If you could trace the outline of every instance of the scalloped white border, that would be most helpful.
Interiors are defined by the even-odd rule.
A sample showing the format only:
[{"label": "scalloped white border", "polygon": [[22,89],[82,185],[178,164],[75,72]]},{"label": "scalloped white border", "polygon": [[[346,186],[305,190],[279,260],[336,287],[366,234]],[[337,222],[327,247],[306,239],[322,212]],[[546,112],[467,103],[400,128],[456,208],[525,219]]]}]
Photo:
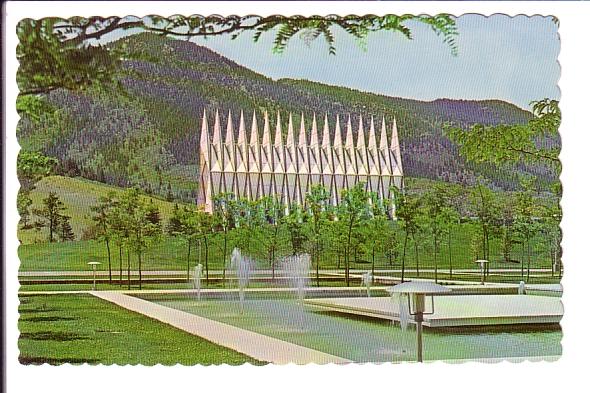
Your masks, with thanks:
[{"label": "scalloped white border", "polygon": [[[6,369],[9,392],[116,392],[120,391],[163,392],[174,390],[190,391],[283,392],[347,391],[364,392],[368,390],[388,391],[432,389],[438,391],[468,392],[531,391],[585,390],[584,374],[590,350],[586,323],[590,322],[586,303],[590,298],[582,277],[590,278],[590,265],[585,248],[588,241],[585,226],[589,219],[586,186],[590,129],[586,126],[584,115],[588,112],[585,94],[589,89],[590,62],[587,48],[589,3],[581,2],[364,2],[86,2],[4,3],[4,21],[6,85],[5,118],[5,207],[6,315]],[[563,355],[560,361],[519,364],[503,363],[488,365],[473,362],[457,365],[438,363],[425,365],[407,364],[390,365],[306,366],[267,366],[167,367],[43,366],[35,367],[18,365],[17,359],[17,255],[16,222],[16,192],[18,188],[15,165],[18,148],[14,132],[17,120],[14,104],[17,90],[14,76],[18,65],[14,56],[16,44],[15,25],[23,17],[121,14],[255,14],[295,14],[438,13],[442,12],[454,14],[477,13],[488,15],[495,13],[556,15],[560,22],[562,76],[559,83],[562,93],[563,122],[561,126],[564,195],[562,201],[564,216],[562,224],[565,271],[563,282],[565,289],[563,299],[566,310],[562,325],[564,329]]]}]

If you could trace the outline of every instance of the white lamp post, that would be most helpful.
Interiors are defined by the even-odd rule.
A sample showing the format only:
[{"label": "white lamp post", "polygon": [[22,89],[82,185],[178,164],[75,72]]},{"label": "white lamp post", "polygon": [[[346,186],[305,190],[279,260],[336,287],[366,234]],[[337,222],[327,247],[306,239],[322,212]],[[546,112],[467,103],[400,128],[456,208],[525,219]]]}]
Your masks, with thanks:
[{"label": "white lamp post", "polygon": [[[417,362],[423,362],[422,349],[422,324],[424,314],[434,314],[434,295],[451,292],[451,289],[441,285],[431,282],[415,282],[407,282],[396,285],[389,289],[389,292],[393,293],[408,294],[408,307],[409,313],[413,316],[416,323],[417,341]],[[427,312],[425,306],[426,300],[426,296],[430,296],[431,302],[431,310]]]},{"label": "white lamp post", "polygon": [[91,265],[93,269],[93,285],[92,289],[93,291],[96,290],[96,266],[102,264],[99,262],[88,262],[88,265]]},{"label": "white lamp post", "polygon": [[486,264],[487,266],[489,263],[489,261],[484,259],[478,259],[480,260],[476,260],[475,263],[479,264],[480,268],[481,276],[481,283],[483,286],[485,279]]}]

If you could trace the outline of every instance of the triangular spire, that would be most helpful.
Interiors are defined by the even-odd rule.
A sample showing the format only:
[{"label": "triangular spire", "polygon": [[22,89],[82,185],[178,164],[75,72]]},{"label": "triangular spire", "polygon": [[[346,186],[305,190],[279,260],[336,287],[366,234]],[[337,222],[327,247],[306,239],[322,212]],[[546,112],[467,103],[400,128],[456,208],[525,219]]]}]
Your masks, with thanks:
[{"label": "triangular spire", "polygon": [[297,146],[298,156],[297,163],[298,161],[298,172],[307,174],[309,171],[308,148],[304,117],[302,113],[301,118],[299,137]]},{"label": "triangular spire", "polygon": [[235,152],[236,160],[235,164],[236,174],[236,186],[238,189],[238,195],[245,198],[248,194],[247,188],[248,166],[248,143],[246,133],[246,127],[244,119],[243,111],[241,111],[239,124],[238,137]]},{"label": "triangular spire", "polygon": [[215,145],[221,145],[222,141],[221,132],[221,126],[220,122],[219,111],[217,110],[216,109],[214,126],[213,137],[212,143]]},{"label": "triangular spire", "polygon": [[[309,146],[309,162],[310,174],[318,175],[321,173],[320,162],[321,158],[320,153],[320,149],[318,133],[317,126],[316,116],[315,113],[313,116],[310,143]],[[312,179],[315,184],[319,181],[319,176]]]},{"label": "triangular spire", "polygon": [[357,143],[356,147],[357,159],[357,170],[358,175],[368,175],[367,160],[367,151],[365,143],[365,137],[363,120],[361,115],[359,118],[359,128],[357,132]]},{"label": "triangular spire", "polygon": [[273,171],[272,166],[272,158],[270,132],[270,126],[269,121],[268,112],[265,112],[264,117],[264,122],[263,135],[261,149],[261,172],[268,173]]},{"label": "triangular spire", "polygon": [[[243,111],[241,111],[240,116],[237,145],[236,146],[236,172],[243,173],[248,173],[248,154],[249,144],[247,139],[247,135],[246,128]],[[245,185],[241,188],[244,189]]]},{"label": "triangular spire", "polygon": [[250,143],[248,157],[249,166],[250,172],[260,172],[260,158],[259,143],[257,123],[256,113],[254,111],[253,116],[251,130],[250,139]]},{"label": "triangular spire", "polygon": [[380,171],[381,175],[386,176],[392,176],[391,163],[391,157],[389,153],[388,141],[387,140],[387,135],[385,118],[383,117],[382,121],[381,134],[379,144],[379,151]]},{"label": "triangular spire", "polygon": [[218,110],[216,110],[215,116],[215,120],[213,130],[213,136],[211,146],[211,171],[216,172],[221,172],[222,170],[223,159],[221,129],[220,119]]},{"label": "triangular spire", "polygon": [[391,139],[390,146],[390,150],[393,154],[395,159],[396,169],[393,174],[397,176],[403,176],[403,171],[401,157],[401,151],[399,141],[397,126],[396,120],[394,117]]},{"label": "triangular spire", "polygon": [[260,149],[256,113],[254,110],[251,128],[250,143],[248,153],[248,166],[249,170],[246,187],[247,191],[247,196],[252,200],[260,197],[260,189],[259,185],[260,175]]},{"label": "triangular spire", "polygon": [[369,174],[373,176],[378,176],[380,173],[380,166],[377,145],[375,129],[374,120],[372,116],[370,125],[368,145],[367,148],[368,164]]},{"label": "triangular spire", "polygon": [[235,149],[233,125],[231,111],[229,111],[228,114],[227,126],[226,131],[224,147],[224,171],[233,172],[235,171]]},{"label": "triangular spire", "polygon": [[271,146],[270,128],[268,112],[265,111],[264,116],[264,121],[263,134],[262,145],[265,146]]},{"label": "triangular spire", "polygon": [[284,190],[283,186],[285,174],[285,169],[284,164],[285,158],[285,150],[283,144],[281,121],[280,112],[277,112],[277,116],[274,140],[272,151],[272,157],[274,173],[273,186],[273,191],[277,198],[280,194],[281,203],[286,203],[286,195],[283,194]]},{"label": "triangular spire", "polygon": [[201,154],[205,157],[208,162],[209,158],[209,131],[207,119],[206,111],[204,108],[203,112],[202,123],[200,138],[200,150]]},{"label": "triangular spire", "polygon": [[209,148],[210,150],[209,141],[209,131],[206,111],[204,108],[203,114],[199,148],[200,152],[199,161],[199,180],[200,184],[199,191],[197,198],[197,204],[204,206],[205,210],[206,211],[211,213],[213,209],[212,202],[211,186],[210,163]]},{"label": "triangular spire", "polygon": [[[334,135],[333,152],[334,152],[333,157],[333,171],[335,175],[344,175],[345,171],[344,162],[344,155],[343,150],[341,128],[339,118],[337,115]],[[339,184],[338,187],[342,188],[344,184]]]},{"label": "triangular spire", "polygon": [[281,113],[277,112],[277,120],[274,139],[273,160],[273,165],[275,173],[279,172],[282,173],[285,171],[284,164],[284,147],[283,143],[281,122],[280,118],[280,114]]},{"label": "triangular spire", "polygon": [[297,166],[296,147],[294,133],[292,115],[290,112],[289,116],[287,137],[286,141],[285,150],[285,169],[287,173],[297,173]]},{"label": "triangular spire", "polygon": [[321,157],[322,157],[321,165],[323,174],[333,174],[333,154],[332,147],[330,141],[330,134],[327,113],[324,119],[324,123],[322,141],[322,153]]},{"label": "triangular spire", "polygon": [[298,182],[296,196],[295,200],[300,204],[304,203],[307,190],[309,175],[309,164],[308,149],[304,117],[302,113],[299,137],[297,149]]},{"label": "triangular spire", "polygon": [[320,163],[322,174],[322,183],[328,192],[332,193],[336,187],[334,183],[333,153],[330,141],[330,132],[329,128],[328,117],[325,113],[324,122],[321,150],[320,155],[321,159]]},{"label": "triangular spire", "polygon": [[287,202],[289,204],[296,200],[296,189],[298,181],[297,179],[298,175],[297,162],[297,149],[295,141],[293,122],[292,114],[289,112],[288,128],[285,149],[285,157],[284,166],[286,173],[286,179],[284,182],[284,190]]}]

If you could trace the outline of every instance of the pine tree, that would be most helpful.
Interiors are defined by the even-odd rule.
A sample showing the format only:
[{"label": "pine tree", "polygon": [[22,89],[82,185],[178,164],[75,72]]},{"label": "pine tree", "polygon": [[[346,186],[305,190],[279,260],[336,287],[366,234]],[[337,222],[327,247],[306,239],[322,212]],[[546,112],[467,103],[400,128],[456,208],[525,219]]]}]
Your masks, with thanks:
[{"label": "pine tree", "polygon": [[179,209],[178,204],[175,204],[171,218],[169,220],[166,230],[168,234],[173,236],[178,234],[182,232],[183,228],[182,227],[182,222],[183,212]]},{"label": "pine tree", "polygon": [[58,234],[61,241],[74,241],[75,239],[75,235],[73,231],[70,222],[70,218],[72,217],[65,215],[61,215],[59,219],[59,234]]},{"label": "pine tree", "polygon": [[173,195],[170,182],[168,182],[167,191],[166,199],[168,202],[172,202],[174,199],[174,195]]},{"label": "pine tree", "polygon": [[58,230],[58,227],[60,222],[61,212],[65,210],[65,208],[59,198],[54,192],[50,192],[47,198],[43,199],[43,203],[44,207],[41,209],[35,209],[34,213],[47,221],[39,223],[41,225],[48,228],[49,232],[48,238],[49,242],[55,242],[54,235]]},{"label": "pine tree", "polygon": [[160,226],[161,222],[160,212],[159,211],[158,207],[154,204],[152,199],[150,199],[150,201],[146,208],[146,218],[150,223],[155,225]]}]

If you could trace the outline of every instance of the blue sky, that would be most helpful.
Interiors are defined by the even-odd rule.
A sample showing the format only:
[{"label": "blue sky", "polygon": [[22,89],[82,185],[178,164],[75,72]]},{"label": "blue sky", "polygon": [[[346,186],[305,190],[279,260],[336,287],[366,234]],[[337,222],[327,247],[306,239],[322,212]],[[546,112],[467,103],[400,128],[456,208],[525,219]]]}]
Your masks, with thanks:
[{"label": "blue sky", "polygon": [[273,33],[263,35],[258,43],[252,43],[252,33],[245,33],[235,40],[222,36],[207,39],[195,38],[191,41],[206,46],[247,67],[274,79],[287,78],[305,79],[393,96],[425,100],[441,98],[470,99],[501,99],[528,109],[530,101],[545,98],[559,99],[560,93],[557,85],[561,69],[557,61],[560,45],[556,24],[548,17],[533,17],[519,16],[512,18],[502,15],[487,17],[476,15],[464,15],[457,19],[459,56],[452,56],[450,49],[428,26],[416,22],[409,25],[413,32],[413,40],[408,40],[399,33],[379,32],[369,36],[366,51],[362,50],[352,38],[339,29],[335,29],[337,55],[329,55],[325,42],[321,38],[308,45],[296,36],[281,55],[271,53]]}]

